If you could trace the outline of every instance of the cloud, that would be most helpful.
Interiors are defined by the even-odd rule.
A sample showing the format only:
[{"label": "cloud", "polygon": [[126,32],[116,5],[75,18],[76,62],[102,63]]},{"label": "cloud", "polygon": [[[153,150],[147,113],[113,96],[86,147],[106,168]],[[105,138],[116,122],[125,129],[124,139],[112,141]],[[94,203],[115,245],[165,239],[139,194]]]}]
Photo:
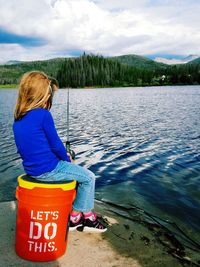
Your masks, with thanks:
[{"label": "cloud", "polygon": [[147,0],[128,0],[124,1],[120,0],[93,0],[94,4],[95,3],[102,8],[105,9],[118,12],[116,11],[128,10],[140,7],[142,7],[142,8],[147,5],[149,1]]},{"label": "cloud", "polygon": [[23,46],[40,46],[45,44],[45,40],[44,40],[40,38],[36,38],[22,35],[18,35],[13,33],[8,32],[0,28],[0,43],[17,43]]},{"label": "cloud", "polygon": [[[200,5],[199,1],[187,0],[178,1],[166,0],[123,0],[92,0],[43,0],[39,1],[31,0],[10,0],[8,1],[0,0],[1,7],[0,12],[0,27],[7,35],[7,42],[1,38],[0,43],[4,44],[4,50],[0,49],[0,58],[9,59],[14,55],[16,60],[18,55],[23,60],[30,60],[31,57],[41,59],[59,56],[77,55],[83,51],[96,53],[105,55],[138,54],[142,55],[147,54],[200,54],[200,35],[199,31],[200,19],[199,13]],[[12,46],[13,52],[8,52]],[[29,44],[29,47],[25,47],[25,43]]]},{"label": "cloud", "polygon": [[28,47],[24,47],[18,44],[1,44],[0,42],[0,64],[2,64],[10,60],[15,60],[24,61],[24,60],[28,61],[39,60],[43,60],[48,59],[53,57],[46,52],[49,50],[51,49],[47,46],[39,47],[31,47],[33,48]]}]

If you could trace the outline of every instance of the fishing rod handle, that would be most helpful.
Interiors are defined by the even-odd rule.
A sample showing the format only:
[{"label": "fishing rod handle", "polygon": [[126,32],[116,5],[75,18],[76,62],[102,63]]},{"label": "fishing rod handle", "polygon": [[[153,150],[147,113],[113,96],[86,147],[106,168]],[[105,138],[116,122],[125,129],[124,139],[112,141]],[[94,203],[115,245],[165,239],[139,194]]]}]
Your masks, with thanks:
[{"label": "fishing rod handle", "polygon": [[68,141],[66,141],[66,149],[67,151],[70,155],[73,161],[74,159],[75,161],[75,157],[76,155],[74,151],[74,149],[73,151],[70,147],[70,142]]}]

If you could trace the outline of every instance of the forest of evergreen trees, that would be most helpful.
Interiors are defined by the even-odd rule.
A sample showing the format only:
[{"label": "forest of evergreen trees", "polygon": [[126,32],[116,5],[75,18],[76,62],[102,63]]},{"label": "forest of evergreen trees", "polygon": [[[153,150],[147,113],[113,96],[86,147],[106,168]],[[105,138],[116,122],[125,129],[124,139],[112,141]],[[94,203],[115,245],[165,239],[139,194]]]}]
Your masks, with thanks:
[{"label": "forest of evergreen trees", "polygon": [[120,62],[114,58],[104,58],[103,56],[91,55],[86,55],[85,53],[81,56],[76,58],[56,59],[45,61],[40,61],[21,63],[13,65],[8,65],[0,66],[0,84],[17,84],[22,74],[27,71],[36,70],[40,70],[45,72],[49,75],[57,78],[61,88],[71,87],[75,88],[90,87],[101,87],[134,86],[179,85],[193,85],[200,84],[200,63],[195,64],[167,65],[157,63],[151,66],[149,63],[145,65],[145,61],[144,60],[140,66],[138,57],[137,59],[137,64],[127,62],[123,63]]},{"label": "forest of evergreen trees", "polygon": [[84,87],[99,86],[103,87],[108,86],[130,86],[146,84],[147,85],[151,83],[151,79],[154,75],[154,71],[140,70],[132,66],[122,64],[117,61],[105,58],[101,56],[88,55],[84,55],[78,58],[67,59],[62,63],[61,67],[58,72],[57,77],[61,87]]},{"label": "forest of evergreen trees", "polygon": [[59,82],[61,87],[86,87],[99,86],[104,87],[127,86],[138,86],[159,85],[200,84],[200,65],[196,64],[192,65],[192,64],[170,66],[154,69],[140,68],[132,66],[126,64],[122,64],[115,60],[93,55],[84,55],[78,58],[66,59],[62,64],[58,71],[57,78]]},{"label": "forest of evergreen trees", "polygon": [[166,83],[172,85],[196,85],[200,84],[200,64],[194,64],[186,63],[188,64],[174,65],[170,66],[166,69],[165,74],[166,72]]}]

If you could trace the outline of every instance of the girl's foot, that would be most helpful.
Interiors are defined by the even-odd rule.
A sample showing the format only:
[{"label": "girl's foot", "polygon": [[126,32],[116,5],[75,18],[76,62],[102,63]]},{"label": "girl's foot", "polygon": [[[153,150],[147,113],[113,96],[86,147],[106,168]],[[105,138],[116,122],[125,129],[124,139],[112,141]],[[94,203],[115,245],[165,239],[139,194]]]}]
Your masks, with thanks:
[{"label": "girl's foot", "polygon": [[77,229],[78,228],[79,228],[83,227],[84,219],[83,214],[80,212],[74,215],[72,213],[70,217],[69,227],[69,231],[73,231]]},{"label": "girl's foot", "polygon": [[107,227],[104,226],[99,220],[96,214],[92,212],[89,213],[91,214],[85,215],[84,214],[85,219],[84,220],[84,224],[83,231],[90,232],[102,233],[106,231],[107,231]]}]

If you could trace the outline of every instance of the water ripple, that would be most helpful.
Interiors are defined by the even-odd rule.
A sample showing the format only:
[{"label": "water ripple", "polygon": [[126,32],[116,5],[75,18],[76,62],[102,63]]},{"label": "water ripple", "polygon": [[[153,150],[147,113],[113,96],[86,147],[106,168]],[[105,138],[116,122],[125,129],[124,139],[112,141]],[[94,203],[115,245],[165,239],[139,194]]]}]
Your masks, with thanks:
[{"label": "water ripple", "polygon": [[[200,230],[198,223],[200,219],[200,169],[199,165],[200,159],[200,145],[199,141],[200,135],[200,111],[199,107],[200,97],[200,87],[196,86],[187,87],[127,88],[83,90],[84,89],[70,90],[70,127],[69,131],[73,149],[77,154],[77,163],[89,168],[96,174],[96,192],[114,201],[121,199],[124,203],[138,203],[155,210],[155,214],[161,213],[187,223],[196,229]],[[13,199],[17,175],[23,172],[20,159],[16,152],[12,131],[13,109],[16,98],[16,90],[2,90],[0,94],[0,105],[3,112],[0,116],[0,145],[1,149],[0,164],[1,181],[0,196],[1,200]],[[63,142],[66,141],[67,131],[67,91],[61,89],[55,97],[52,111],[56,126]]]}]

